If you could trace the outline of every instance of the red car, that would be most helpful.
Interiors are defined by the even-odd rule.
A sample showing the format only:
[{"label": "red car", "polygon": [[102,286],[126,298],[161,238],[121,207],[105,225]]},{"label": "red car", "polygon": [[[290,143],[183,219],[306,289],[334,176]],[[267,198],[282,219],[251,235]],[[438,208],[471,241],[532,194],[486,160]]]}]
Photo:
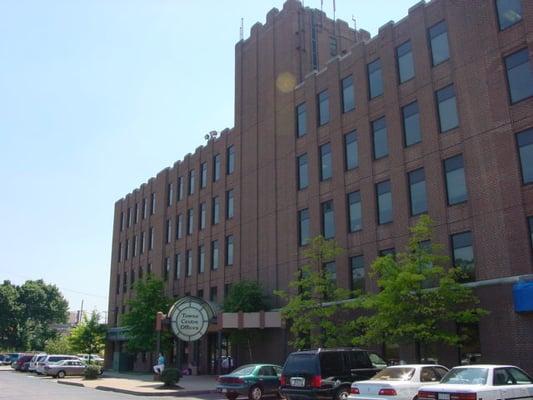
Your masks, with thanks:
[{"label": "red car", "polygon": [[27,371],[27,365],[25,368],[25,364],[29,365],[29,363],[34,355],[23,355],[19,357],[17,361],[13,362],[12,367],[14,369],[18,371]]}]

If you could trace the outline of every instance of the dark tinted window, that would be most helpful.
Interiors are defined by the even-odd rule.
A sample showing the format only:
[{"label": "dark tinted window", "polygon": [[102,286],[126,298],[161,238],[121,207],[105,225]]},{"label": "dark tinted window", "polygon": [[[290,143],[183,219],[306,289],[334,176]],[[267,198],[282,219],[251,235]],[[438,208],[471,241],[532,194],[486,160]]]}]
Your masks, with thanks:
[{"label": "dark tinted window", "polygon": [[205,162],[201,164],[200,169],[201,169],[200,174],[200,186],[201,188],[205,188],[207,184],[207,162],[206,164]]},{"label": "dark tinted window", "polygon": [[365,291],[365,279],[364,258],[361,254],[358,256],[350,257],[351,286],[351,290],[359,290],[363,292]]},{"label": "dark tinted window", "polygon": [[452,235],[452,240],[453,262],[454,266],[462,271],[464,275],[461,279],[462,282],[475,281],[475,267],[474,262],[473,241],[471,232],[470,231]]},{"label": "dark tinted window", "polygon": [[212,199],[212,224],[218,224],[220,221],[220,204],[219,197],[217,196]]},{"label": "dark tinted window", "polygon": [[510,367],[511,368],[507,368],[508,373],[510,374],[515,384],[532,384],[533,380],[529,376],[519,369],[518,368]]},{"label": "dark tinted window", "polygon": [[317,98],[318,110],[318,125],[320,126],[324,125],[328,123],[330,118],[329,111],[329,98],[327,90],[324,91],[318,94]]},{"label": "dark tinted window", "polygon": [[234,239],[233,235],[231,235],[226,237],[226,245],[225,264],[229,266],[234,264]]},{"label": "dark tinted window", "polygon": [[345,353],[347,357],[350,369],[372,368],[372,364],[369,358],[367,353],[364,351],[350,351]]},{"label": "dark tinted window", "polygon": [[306,153],[298,157],[297,161],[298,167],[298,189],[301,190],[307,187],[308,187],[309,183],[308,170],[308,158]]},{"label": "dark tinted window", "polygon": [[496,0],[498,19],[500,30],[503,30],[521,21],[523,17],[522,16],[522,7],[521,0]]},{"label": "dark tinted window", "polygon": [[322,212],[322,235],[327,239],[332,239],[335,235],[335,227],[334,216],[333,201],[331,200],[321,204]]},{"label": "dark tinted window", "polygon": [[309,242],[310,234],[310,226],[309,211],[307,208],[302,210],[298,211],[299,243],[300,246],[304,246]]},{"label": "dark tinted window", "polygon": [[220,178],[221,163],[221,159],[220,154],[216,154],[213,158],[213,181],[218,181]]},{"label": "dark tinted window", "polygon": [[529,59],[529,52],[528,48],[526,48],[510,55],[505,58],[505,63],[507,75],[508,87],[512,104],[527,98],[533,96],[533,68]]},{"label": "dark tinted window", "polygon": [[318,358],[316,354],[302,354],[294,353],[289,355],[284,366],[283,370],[283,374],[307,373],[312,374],[319,374],[319,369]]},{"label": "dark tinted window", "polygon": [[218,269],[219,265],[219,249],[218,240],[215,240],[211,242],[211,269],[214,270]]},{"label": "dark tinted window", "polygon": [[329,142],[325,144],[320,146],[320,177],[321,181],[329,179],[332,175],[332,161],[331,146]]},{"label": "dark tinted window", "polygon": [[322,378],[339,375],[343,375],[344,364],[343,359],[343,352],[319,352],[320,366],[320,370]]},{"label": "dark tinted window", "polygon": [[343,112],[345,113],[354,109],[355,107],[355,101],[353,85],[353,78],[354,77],[350,76],[345,78],[341,81],[342,91],[342,102]]},{"label": "dark tinted window", "polygon": [[457,108],[456,98],[453,84],[448,86],[441,89],[436,92],[437,106],[438,106],[439,124],[440,132],[446,132],[455,128],[459,126],[459,122]]},{"label": "dark tinted window", "polygon": [[421,142],[421,135],[420,122],[418,104],[415,100],[415,102],[409,104],[402,108],[403,125],[404,137],[404,142],[406,147]]},{"label": "dark tinted window", "polygon": [[517,142],[519,149],[519,154],[521,166],[522,180],[524,184],[533,182],[533,129],[528,129],[528,130],[521,132],[517,134]]},{"label": "dark tinted window", "polygon": [[354,232],[362,229],[362,212],[361,199],[360,192],[353,192],[348,194],[348,207],[349,229],[350,232]]},{"label": "dark tinted window", "polygon": [[233,218],[234,214],[234,197],[233,190],[228,190],[226,193],[226,218],[229,219]]},{"label": "dark tinted window", "polygon": [[336,269],[336,265],[335,261],[330,261],[332,262],[325,263],[324,266],[323,266],[326,272],[328,277],[333,281],[336,282],[337,273]]},{"label": "dark tinted window", "polygon": [[306,108],[305,103],[302,103],[296,107],[296,120],[297,124],[296,128],[298,137],[304,136],[307,132],[307,126],[306,121],[307,123]]},{"label": "dark tinted window", "polygon": [[449,205],[452,205],[467,201],[467,193],[463,159],[462,155],[457,155],[459,156],[452,157],[444,161],[446,179],[447,199]]},{"label": "dark tinted window", "polygon": [[371,63],[369,63],[367,67],[368,71],[369,95],[370,99],[379,96],[383,94],[383,82],[381,64],[381,60],[377,59]]},{"label": "dark tinted window", "polygon": [[396,48],[397,64],[400,84],[413,78],[415,74],[413,58],[411,46],[411,42],[409,40]]},{"label": "dark tinted window", "polygon": [[352,132],[345,134],[344,138],[345,146],[345,169],[350,170],[356,168],[358,165],[358,146],[357,135],[356,131],[352,131]]},{"label": "dark tinted window", "polygon": [[440,377],[432,367],[425,367],[421,369],[420,381],[423,382],[436,382],[440,381]]},{"label": "dark tinted window", "polygon": [[235,152],[233,144],[232,146],[227,147],[227,156],[226,173],[229,175],[233,173],[235,168]]},{"label": "dark tinted window", "polygon": [[384,181],[376,185],[377,200],[378,214],[378,223],[383,224],[392,222],[393,218],[392,211],[392,195],[391,190],[390,181]]},{"label": "dark tinted window", "polygon": [[373,143],[373,147],[374,159],[382,158],[388,156],[389,151],[388,150],[387,132],[386,121],[384,117],[372,122]]},{"label": "dark tinted window", "polygon": [[433,67],[449,59],[449,50],[448,39],[447,26],[445,21],[441,21],[429,29],[429,37],[432,56],[432,61]]},{"label": "dark tinted window", "polygon": [[424,169],[421,168],[408,173],[410,200],[411,215],[417,215],[423,213],[427,211],[427,203],[426,186]]}]

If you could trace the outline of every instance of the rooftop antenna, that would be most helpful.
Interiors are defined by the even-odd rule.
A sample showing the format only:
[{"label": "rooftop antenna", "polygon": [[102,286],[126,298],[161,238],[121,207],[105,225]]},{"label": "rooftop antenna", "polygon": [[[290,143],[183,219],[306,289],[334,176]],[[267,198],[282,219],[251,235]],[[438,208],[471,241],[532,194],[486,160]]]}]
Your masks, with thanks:
[{"label": "rooftop antenna", "polygon": [[204,137],[205,140],[208,141],[216,138],[218,135],[217,131],[213,130],[214,131],[211,131],[207,134]]},{"label": "rooftop antenna", "polygon": [[243,22],[243,18],[241,18],[240,34],[240,39],[242,42],[244,35]]}]

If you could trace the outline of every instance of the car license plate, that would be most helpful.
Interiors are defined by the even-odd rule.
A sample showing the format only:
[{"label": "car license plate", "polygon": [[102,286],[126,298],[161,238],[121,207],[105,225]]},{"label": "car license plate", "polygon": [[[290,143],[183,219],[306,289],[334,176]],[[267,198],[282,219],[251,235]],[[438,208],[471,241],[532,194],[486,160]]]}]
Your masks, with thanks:
[{"label": "car license plate", "polygon": [[438,393],[438,400],[450,400],[450,394],[446,393]]},{"label": "car license plate", "polygon": [[294,378],[290,378],[290,382],[291,386],[300,387],[304,387],[305,385],[305,379],[300,377],[292,377]]}]

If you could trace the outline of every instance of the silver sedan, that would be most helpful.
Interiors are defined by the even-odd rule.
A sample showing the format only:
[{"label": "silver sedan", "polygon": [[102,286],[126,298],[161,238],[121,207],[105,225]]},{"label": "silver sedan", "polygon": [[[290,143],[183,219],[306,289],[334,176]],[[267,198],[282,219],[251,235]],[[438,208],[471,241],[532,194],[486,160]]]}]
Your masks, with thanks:
[{"label": "silver sedan", "polygon": [[86,366],[83,362],[76,360],[63,360],[56,363],[52,363],[45,365],[44,370],[45,374],[48,375],[59,378],[63,378],[68,375],[71,376],[83,376],[86,368]]}]

